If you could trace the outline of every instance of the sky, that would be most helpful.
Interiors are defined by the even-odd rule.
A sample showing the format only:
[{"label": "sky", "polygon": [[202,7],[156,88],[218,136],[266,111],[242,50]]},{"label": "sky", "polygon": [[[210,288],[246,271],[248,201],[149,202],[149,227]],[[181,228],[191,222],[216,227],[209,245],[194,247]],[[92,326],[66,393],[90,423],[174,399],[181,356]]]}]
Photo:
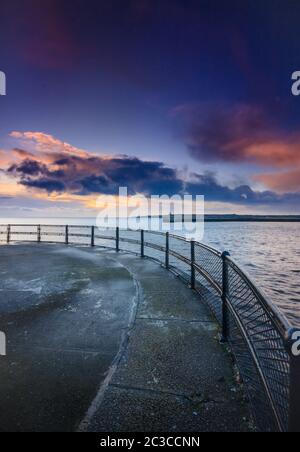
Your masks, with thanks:
[{"label": "sky", "polygon": [[0,31],[0,70],[6,74],[7,96],[0,96],[0,216],[93,216],[96,212],[96,201],[99,196],[116,194],[119,186],[127,186],[130,194],[157,195],[191,194],[205,196],[207,213],[300,214],[300,97],[292,96],[292,73],[300,69],[300,46],[299,42],[300,4],[298,0],[102,0],[3,0],[1,4]]}]

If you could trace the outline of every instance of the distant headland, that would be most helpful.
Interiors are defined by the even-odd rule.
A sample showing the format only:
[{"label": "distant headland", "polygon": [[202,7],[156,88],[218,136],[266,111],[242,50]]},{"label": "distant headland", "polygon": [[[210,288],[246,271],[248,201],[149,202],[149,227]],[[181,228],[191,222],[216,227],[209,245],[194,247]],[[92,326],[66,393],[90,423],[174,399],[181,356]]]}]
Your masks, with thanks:
[{"label": "distant headland", "polygon": [[[245,215],[229,214],[225,215],[217,214],[215,215],[209,214],[204,216],[204,221],[207,222],[300,222],[300,215]],[[183,220],[180,216],[171,215],[171,222],[173,223],[179,221],[189,222],[193,222],[197,221],[196,216],[185,216]]]}]

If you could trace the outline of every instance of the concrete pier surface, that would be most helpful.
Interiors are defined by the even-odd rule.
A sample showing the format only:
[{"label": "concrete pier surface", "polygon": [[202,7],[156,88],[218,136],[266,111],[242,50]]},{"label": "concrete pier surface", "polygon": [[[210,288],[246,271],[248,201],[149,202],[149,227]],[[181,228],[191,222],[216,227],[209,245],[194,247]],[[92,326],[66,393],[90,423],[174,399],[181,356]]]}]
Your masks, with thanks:
[{"label": "concrete pier surface", "polygon": [[0,330],[5,332],[7,340],[7,357],[0,357],[0,431],[155,432],[250,431],[251,427],[249,408],[241,386],[237,384],[229,352],[218,343],[218,327],[196,293],[190,290],[177,278],[154,262],[127,254],[111,252],[95,248],[40,244],[20,244],[0,247]]}]

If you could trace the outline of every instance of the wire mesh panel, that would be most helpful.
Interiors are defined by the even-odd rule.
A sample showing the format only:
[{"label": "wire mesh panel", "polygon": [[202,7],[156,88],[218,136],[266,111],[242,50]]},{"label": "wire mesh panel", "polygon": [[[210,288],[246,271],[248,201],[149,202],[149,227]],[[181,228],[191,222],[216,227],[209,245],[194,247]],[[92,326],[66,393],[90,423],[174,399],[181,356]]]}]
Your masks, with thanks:
[{"label": "wire mesh panel", "polygon": [[145,255],[153,259],[157,260],[163,264],[165,263],[165,256],[166,236],[163,234],[155,232],[150,232],[146,231],[145,230],[144,235]]},{"label": "wire mesh panel", "polygon": [[189,261],[191,260],[191,242],[186,240],[183,238],[175,236],[170,234],[169,240],[169,244],[170,250]]},{"label": "wire mesh panel", "polygon": [[8,226],[6,225],[0,225],[0,242],[5,242],[6,244],[7,240]]},{"label": "wire mesh panel", "polygon": [[265,430],[273,427],[270,421],[270,416],[282,430],[286,430],[288,422],[289,388],[289,355],[285,347],[285,343],[281,329],[279,316],[276,318],[263,297],[257,290],[250,281],[232,261],[228,261],[228,279],[229,287],[228,300],[234,317],[231,321],[229,331],[229,339],[235,352],[238,326],[248,344],[248,354],[251,353],[253,363],[255,363],[256,372],[252,372],[254,367],[249,365],[249,359],[245,367],[246,353],[237,353],[241,370],[252,394],[267,393],[267,402],[262,410],[261,403],[255,403],[255,413],[261,428]]},{"label": "wire mesh panel", "polygon": [[244,385],[248,395],[248,399],[250,403],[252,413],[255,419],[256,426],[259,430],[268,432],[278,431],[278,425],[267,394],[261,379],[259,373],[248,344],[245,338],[241,332],[234,318],[231,313],[228,314],[229,332],[229,337],[230,345],[237,363],[238,368],[242,377]]},{"label": "wire mesh panel", "polygon": [[91,240],[92,228],[89,226],[69,226],[68,229],[68,234],[69,242],[70,244],[85,245],[89,245],[91,244]]},{"label": "wire mesh panel", "polygon": [[60,243],[64,243],[65,241],[65,226],[51,225],[42,225],[41,227],[40,225],[41,237],[41,241],[43,242]]},{"label": "wire mesh panel", "polygon": [[110,228],[95,228],[95,246],[97,246],[112,249],[116,249],[116,229]]},{"label": "wire mesh panel", "polygon": [[170,235],[169,242],[169,251],[170,249],[169,263],[170,267],[177,270],[180,275],[186,280],[190,283],[191,275],[191,242],[184,239],[183,238]]},{"label": "wire mesh panel", "polygon": [[36,225],[11,225],[10,230],[10,241],[30,241],[37,242],[38,238],[38,226]]},{"label": "wire mesh panel", "polygon": [[201,300],[207,304],[215,317],[220,324],[222,324],[222,301],[220,296],[220,292],[211,284],[203,274],[199,272],[196,267],[196,289],[200,296]]},{"label": "wire mesh panel", "polygon": [[222,258],[220,253],[210,248],[199,243],[195,243],[195,262],[197,266],[201,268],[202,271],[206,273],[209,278],[212,279],[215,284],[221,289],[222,287]]},{"label": "wire mesh panel", "polygon": [[119,232],[119,249],[122,251],[126,251],[131,252],[135,254],[140,254],[140,250],[141,232],[139,231],[133,231],[120,229]]}]

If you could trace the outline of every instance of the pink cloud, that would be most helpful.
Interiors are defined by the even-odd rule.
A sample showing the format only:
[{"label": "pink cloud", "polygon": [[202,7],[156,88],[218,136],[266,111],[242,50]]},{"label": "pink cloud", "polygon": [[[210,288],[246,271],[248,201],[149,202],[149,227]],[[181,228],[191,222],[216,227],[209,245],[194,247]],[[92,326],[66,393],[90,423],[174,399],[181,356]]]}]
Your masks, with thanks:
[{"label": "pink cloud", "polygon": [[255,180],[270,188],[271,189],[281,193],[284,193],[288,191],[300,192],[300,168],[289,171],[278,173],[268,173],[254,176],[254,180]]},{"label": "pink cloud", "polygon": [[183,138],[191,155],[199,161],[211,163],[219,162],[241,164],[253,164],[274,169],[276,172],[255,178],[269,188],[289,191],[300,190],[300,185],[294,175],[300,173],[300,132],[287,133],[276,123],[271,121],[265,110],[255,105],[238,104],[233,106],[185,105],[179,106],[171,111],[172,116],[183,123]]},{"label": "pink cloud", "polygon": [[88,152],[75,147],[68,143],[55,138],[51,135],[40,132],[23,132],[13,131],[10,135],[11,137],[21,141],[24,145],[32,145],[36,152],[40,153],[49,154],[63,154],[76,156],[81,157],[87,157],[92,154]]}]

